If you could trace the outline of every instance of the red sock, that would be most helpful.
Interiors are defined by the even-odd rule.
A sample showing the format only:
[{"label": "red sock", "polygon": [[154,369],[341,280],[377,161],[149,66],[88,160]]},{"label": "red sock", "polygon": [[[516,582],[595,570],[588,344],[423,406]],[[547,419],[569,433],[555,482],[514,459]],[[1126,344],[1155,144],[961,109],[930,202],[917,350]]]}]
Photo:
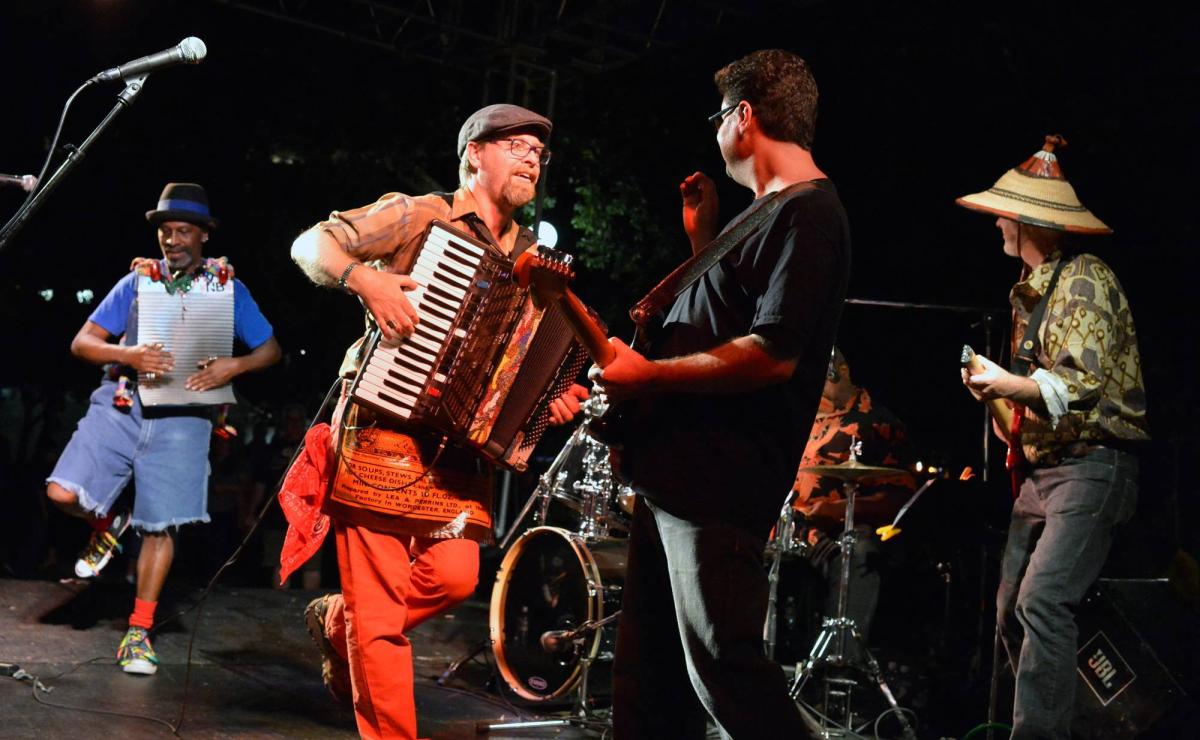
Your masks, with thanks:
[{"label": "red sock", "polygon": [[95,518],[91,518],[87,521],[94,531],[101,532],[106,531],[109,527],[115,515],[115,512],[111,512],[103,517]]},{"label": "red sock", "polygon": [[157,601],[145,601],[135,597],[135,602],[134,609],[129,619],[129,623],[130,627],[140,627],[147,630],[151,629],[154,623],[154,616],[158,603]]}]

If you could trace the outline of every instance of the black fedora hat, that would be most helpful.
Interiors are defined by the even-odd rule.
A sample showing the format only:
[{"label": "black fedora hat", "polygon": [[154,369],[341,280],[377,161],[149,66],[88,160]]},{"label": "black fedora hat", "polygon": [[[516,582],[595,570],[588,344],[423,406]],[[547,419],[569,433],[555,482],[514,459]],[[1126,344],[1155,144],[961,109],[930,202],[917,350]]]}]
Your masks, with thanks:
[{"label": "black fedora hat", "polygon": [[210,213],[208,200],[206,192],[202,186],[194,183],[169,183],[164,188],[158,202],[157,209],[146,212],[146,219],[155,226],[167,221],[181,221],[196,224],[210,231],[217,228],[218,222]]}]

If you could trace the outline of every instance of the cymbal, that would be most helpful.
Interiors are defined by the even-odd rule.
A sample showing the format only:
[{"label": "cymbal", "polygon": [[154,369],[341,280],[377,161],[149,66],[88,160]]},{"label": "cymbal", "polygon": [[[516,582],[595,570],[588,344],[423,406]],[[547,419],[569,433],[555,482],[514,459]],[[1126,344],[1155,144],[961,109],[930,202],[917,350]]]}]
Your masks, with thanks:
[{"label": "cymbal", "polygon": [[869,465],[861,463],[856,460],[850,460],[836,465],[818,465],[799,468],[799,472],[821,476],[853,481],[890,476],[905,473],[904,469]]}]

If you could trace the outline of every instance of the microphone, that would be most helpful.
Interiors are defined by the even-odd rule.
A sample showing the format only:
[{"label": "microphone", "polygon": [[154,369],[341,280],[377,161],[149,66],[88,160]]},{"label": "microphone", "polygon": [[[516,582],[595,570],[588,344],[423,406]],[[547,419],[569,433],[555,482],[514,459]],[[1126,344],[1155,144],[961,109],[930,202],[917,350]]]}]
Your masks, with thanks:
[{"label": "microphone", "polygon": [[182,64],[197,64],[206,57],[207,49],[203,41],[196,37],[187,37],[174,47],[137,59],[117,67],[113,67],[98,74],[91,79],[96,82],[103,82],[143,75],[155,71],[160,68]]},{"label": "microphone", "polygon": [[17,185],[27,192],[31,192],[37,187],[38,181],[37,177],[30,174],[20,176],[4,174],[0,174],[0,184]]},{"label": "microphone", "polygon": [[577,636],[575,630],[552,630],[542,634],[540,638],[540,643],[544,651],[550,653],[557,653],[570,651],[573,647],[573,641]]}]

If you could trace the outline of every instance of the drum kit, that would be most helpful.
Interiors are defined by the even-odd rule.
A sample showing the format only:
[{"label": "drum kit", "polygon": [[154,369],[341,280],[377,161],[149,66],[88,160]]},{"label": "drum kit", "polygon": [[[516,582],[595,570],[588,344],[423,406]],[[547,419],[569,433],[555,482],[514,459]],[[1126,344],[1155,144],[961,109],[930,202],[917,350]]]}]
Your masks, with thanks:
[{"label": "drum kit", "polygon": [[[590,424],[607,409],[601,393],[581,404],[583,419],[542,477],[499,546],[506,551],[497,573],[489,610],[490,644],[500,676],[515,696],[541,706],[574,699],[569,717],[494,724],[479,727],[482,731],[574,726],[610,731],[611,724],[605,713],[596,711],[597,700],[611,696],[611,671],[626,563],[627,539],[634,493],[616,480],[610,464],[608,447],[589,435]],[[550,526],[552,503],[566,507],[577,521],[573,529]],[[521,529],[532,514],[534,526]]]},{"label": "drum kit", "polygon": [[[842,480],[846,501],[843,531],[838,538],[840,578],[838,582],[836,614],[826,617],[807,657],[796,665],[788,693],[802,708],[815,733],[822,737],[839,737],[854,733],[848,701],[845,705],[845,717],[840,721],[814,711],[803,701],[802,692],[811,679],[819,673],[825,672],[825,706],[829,708],[832,693],[844,691],[854,681],[835,676],[828,672],[828,668],[851,668],[864,672],[878,688],[895,714],[906,740],[916,740],[915,731],[885,680],[880,665],[868,649],[855,621],[847,615],[848,594],[851,575],[851,560],[858,534],[854,527],[854,511],[858,485],[862,481],[893,476],[902,471],[894,468],[862,464],[857,459],[861,451],[861,440],[851,443],[849,459],[844,463],[801,467],[799,472]],[[796,544],[793,503],[795,495],[793,490],[785,502],[768,555],[771,559],[768,619],[764,630],[767,653],[772,654],[775,638],[775,607],[780,561],[788,553],[804,553],[804,546]]]},{"label": "drum kit", "polygon": [[[573,726],[601,730],[612,728],[606,712],[595,707],[611,695],[611,672],[626,564],[627,536],[633,509],[633,491],[616,480],[610,465],[607,446],[589,434],[589,424],[605,412],[604,396],[597,394],[582,404],[583,420],[545,472],[499,546],[506,551],[496,576],[489,609],[489,638],[499,675],[513,694],[531,704],[547,706],[572,702],[569,716],[479,726],[480,731]],[[859,668],[877,685],[897,715],[906,738],[916,738],[912,728],[898,706],[875,659],[869,653],[853,620],[846,615],[850,562],[856,536],[853,521],[853,503],[859,481],[895,475],[898,469],[861,464],[857,459],[859,448],[852,447],[849,462],[809,467],[801,471],[843,480],[847,499],[846,527],[836,541],[842,574],[836,614],[826,618],[808,656],[796,666],[788,693],[804,708],[802,691],[813,676],[828,667]],[[775,640],[775,603],[780,562],[785,557],[810,555],[812,546],[798,533],[792,493],[788,497],[765,555],[769,563],[770,605],[763,637],[770,656]],[[573,529],[549,525],[552,503],[566,507],[577,520]],[[822,736],[831,737],[847,728],[824,716],[819,724],[808,715]],[[451,666],[443,678],[453,672],[461,661]],[[533,527],[522,528],[531,516]],[[847,652],[852,641],[858,650]]]}]

